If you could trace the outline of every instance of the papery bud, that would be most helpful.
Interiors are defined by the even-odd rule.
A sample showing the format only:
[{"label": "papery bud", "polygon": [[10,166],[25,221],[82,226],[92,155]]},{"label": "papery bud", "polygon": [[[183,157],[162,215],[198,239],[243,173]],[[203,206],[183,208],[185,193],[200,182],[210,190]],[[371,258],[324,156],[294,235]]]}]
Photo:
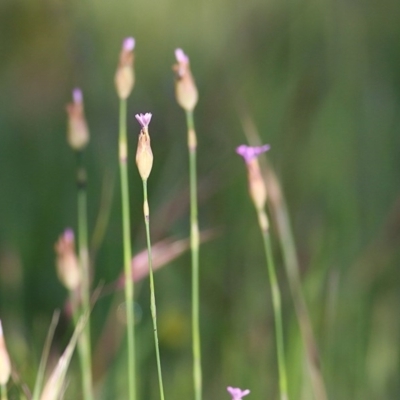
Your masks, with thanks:
[{"label": "papery bud", "polygon": [[67,140],[70,146],[75,150],[79,151],[83,149],[87,144],[89,140],[89,132],[87,124],[84,113],[83,101],[83,97],[82,92],[79,88],[73,89],[73,103],[69,103],[66,108],[68,115],[68,123]]},{"label": "papery bud", "polygon": [[152,168],[153,162],[153,154],[151,148],[150,137],[148,131],[148,126],[151,120],[152,115],[150,112],[145,114],[138,114],[135,116],[142,128],[139,135],[137,151],[136,156],[136,163],[142,180],[147,180],[150,174]]},{"label": "papery bud", "polygon": [[0,385],[6,385],[10,377],[11,373],[11,364],[8,352],[6,346],[3,333],[2,325],[0,319]]},{"label": "papery bud", "polygon": [[244,145],[240,145],[236,150],[237,153],[243,157],[246,163],[247,168],[248,172],[248,179],[249,189],[250,195],[258,212],[264,210],[265,205],[267,197],[267,191],[265,182],[261,172],[257,156],[269,150],[271,146],[267,145],[253,147]]},{"label": "papery bud", "polygon": [[119,58],[119,62],[115,76],[115,80],[116,90],[118,95],[120,99],[127,99],[132,91],[135,81],[135,76],[133,67],[134,59],[134,55],[133,51],[135,47],[135,39],[132,37],[127,37],[123,42],[123,43]]},{"label": "papery bud", "polygon": [[182,49],[175,49],[175,55],[177,62],[173,67],[175,74],[175,90],[176,98],[178,103],[184,110],[189,112],[193,110],[197,104],[198,98],[198,92],[190,68],[189,60],[188,56],[184,53]]},{"label": "papery bud", "polygon": [[77,256],[75,250],[75,243],[74,234],[71,229],[67,229],[59,238],[55,245],[55,250],[57,255],[56,264],[58,276],[61,282],[69,291],[73,291],[77,289],[81,283],[81,273]]},{"label": "papery bud", "polygon": [[250,195],[254,203],[257,210],[261,210],[264,209],[267,198],[267,192],[265,182],[262,176],[258,161],[256,158],[247,163],[249,189]]}]

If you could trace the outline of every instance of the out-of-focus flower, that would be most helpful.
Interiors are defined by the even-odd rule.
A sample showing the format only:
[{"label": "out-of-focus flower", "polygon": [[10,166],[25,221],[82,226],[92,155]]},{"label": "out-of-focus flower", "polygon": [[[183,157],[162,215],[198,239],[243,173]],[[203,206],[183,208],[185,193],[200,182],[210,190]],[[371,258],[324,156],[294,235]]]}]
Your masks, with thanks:
[{"label": "out-of-focus flower", "polygon": [[10,377],[11,373],[11,364],[8,352],[6,346],[4,338],[1,320],[0,321],[0,385],[6,385]]},{"label": "out-of-focus flower", "polygon": [[253,146],[241,145],[237,147],[236,152],[243,157],[246,163],[249,163],[252,159],[257,157],[259,155],[269,150],[270,150],[270,145],[266,144],[265,145],[259,146]]},{"label": "out-of-focus flower", "polygon": [[75,243],[74,234],[71,229],[66,229],[62,235],[59,238],[55,245],[55,249],[57,257],[56,264],[58,276],[61,282],[69,291],[73,291],[77,289],[81,283],[81,273],[77,256],[75,250]]},{"label": "out-of-focus flower", "polygon": [[119,58],[119,62],[115,76],[115,80],[116,90],[118,95],[120,99],[127,99],[132,91],[135,81],[135,77],[133,65],[134,63],[134,56],[135,40],[133,37],[129,37],[123,40],[122,47]]},{"label": "out-of-focus flower", "polygon": [[78,151],[82,150],[87,144],[89,140],[89,132],[87,124],[84,113],[83,98],[82,90],[76,87],[73,91],[73,102],[68,104],[66,108],[68,116],[68,121],[67,140],[69,144],[73,149]]},{"label": "out-of-focus flower", "polygon": [[267,197],[267,192],[265,182],[262,175],[258,161],[257,156],[269,150],[271,146],[267,145],[253,147],[245,145],[240,145],[242,146],[237,147],[236,152],[243,157],[246,163],[248,174],[249,192],[258,212],[264,210],[265,205]]},{"label": "out-of-focus flower", "polygon": [[190,68],[189,57],[184,53],[182,49],[175,49],[175,55],[177,62],[173,67],[175,74],[175,92],[177,101],[180,106],[186,111],[193,111],[197,103],[198,99],[198,92]]},{"label": "out-of-focus flower", "polygon": [[227,390],[230,394],[232,396],[232,400],[241,400],[242,398],[250,393],[250,390],[246,389],[247,390],[242,390],[239,388],[234,388],[229,386],[228,385]]},{"label": "out-of-focus flower", "polygon": [[150,174],[152,168],[153,160],[153,154],[151,148],[150,138],[148,130],[148,126],[151,120],[152,115],[151,113],[141,114],[134,115],[142,128],[139,135],[137,151],[136,156],[136,161],[140,176],[141,176],[142,180],[147,180]]}]

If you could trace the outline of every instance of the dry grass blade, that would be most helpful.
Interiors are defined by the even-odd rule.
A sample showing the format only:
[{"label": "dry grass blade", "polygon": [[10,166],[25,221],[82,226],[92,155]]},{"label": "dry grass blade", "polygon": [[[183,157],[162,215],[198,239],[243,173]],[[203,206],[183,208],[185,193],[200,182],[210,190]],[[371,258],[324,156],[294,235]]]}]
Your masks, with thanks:
[{"label": "dry grass blade", "polygon": [[[303,344],[306,351],[306,357],[314,395],[317,400],[326,400],[328,399],[320,364],[318,348],[315,339],[307,305],[303,294],[299,269],[299,265],[289,215],[286,204],[279,181],[273,169],[268,163],[265,156],[259,158],[267,188],[269,198],[268,205],[276,227],[283,256],[290,289],[296,312],[300,328]],[[249,114],[244,112],[239,107],[239,112],[242,126],[248,141],[251,145],[260,145],[261,141],[256,127]]]},{"label": "dry grass blade", "polygon": [[57,364],[46,383],[39,400],[58,400],[60,397],[63,390],[65,379],[66,374],[78,339],[81,334],[87,320],[87,316],[85,317],[81,317],[77,324],[69,343],[60,358]]},{"label": "dry grass blade", "polygon": [[[117,310],[121,300],[117,297],[112,304],[101,336],[96,346],[93,362],[94,370],[93,376],[95,381],[105,374],[109,364],[114,357],[120,345],[125,330],[123,325],[118,322],[118,314]],[[156,271],[181,255],[189,249],[191,243],[189,239],[174,240],[170,238],[157,243],[152,246],[153,258],[153,270]],[[147,250],[145,249],[135,255],[132,261],[133,275],[135,282],[145,278],[148,274],[148,267]],[[124,288],[124,276],[122,275],[117,281],[109,285],[103,290],[102,295]],[[213,238],[218,234],[218,230],[207,230],[200,233],[200,241],[205,242]]]},{"label": "dry grass blade", "polygon": [[44,346],[35,384],[32,400],[38,400],[43,386],[44,376],[46,365],[48,358],[52,341],[53,339],[55,330],[59,320],[60,314],[58,310],[54,312]]}]

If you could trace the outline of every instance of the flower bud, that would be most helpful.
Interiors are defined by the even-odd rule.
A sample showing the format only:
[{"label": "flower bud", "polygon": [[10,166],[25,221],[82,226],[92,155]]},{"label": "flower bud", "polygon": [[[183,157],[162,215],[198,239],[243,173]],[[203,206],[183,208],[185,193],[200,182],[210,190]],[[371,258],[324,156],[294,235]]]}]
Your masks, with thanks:
[{"label": "flower bud", "polygon": [[188,56],[184,53],[182,49],[175,49],[175,55],[177,62],[173,67],[175,74],[175,90],[176,98],[178,103],[184,110],[189,112],[194,110],[198,100],[198,92],[190,69],[189,60]]},{"label": "flower bud", "polygon": [[87,144],[89,140],[89,132],[87,124],[84,113],[83,100],[82,92],[79,88],[73,89],[73,103],[69,103],[66,108],[68,115],[68,123],[67,140],[70,146],[75,150],[79,151],[83,149]]},{"label": "flower bud", "polygon": [[131,37],[127,37],[123,42],[123,43],[119,58],[119,62],[115,76],[115,80],[116,90],[118,95],[121,100],[127,99],[129,96],[133,88],[135,82],[135,78],[133,66],[134,60],[134,55],[133,51],[135,46],[135,39]]},{"label": "flower bud", "polygon": [[8,352],[6,346],[3,333],[1,321],[0,319],[0,385],[6,385],[10,377],[11,373],[11,364]]},{"label": "flower bud", "polygon": [[58,276],[61,282],[69,291],[73,291],[77,289],[81,282],[81,273],[77,256],[75,252],[75,245],[74,234],[71,229],[67,229],[60,237],[55,246],[55,250],[57,255],[56,264]]},{"label": "flower bud", "polygon": [[153,160],[153,154],[151,148],[150,137],[148,131],[148,126],[151,120],[152,114],[147,112],[146,114],[138,114],[135,116],[142,128],[139,135],[137,151],[136,156],[136,163],[142,180],[147,180],[150,174],[152,168]]},{"label": "flower bud", "polygon": [[257,147],[252,147],[244,145],[240,145],[236,150],[237,153],[243,157],[246,163],[247,168],[248,172],[248,179],[249,189],[250,195],[256,208],[258,212],[264,210],[265,205],[267,197],[267,191],[265,182],[261,172],[257,156],[270,149],[270,145],[265,145]]}]

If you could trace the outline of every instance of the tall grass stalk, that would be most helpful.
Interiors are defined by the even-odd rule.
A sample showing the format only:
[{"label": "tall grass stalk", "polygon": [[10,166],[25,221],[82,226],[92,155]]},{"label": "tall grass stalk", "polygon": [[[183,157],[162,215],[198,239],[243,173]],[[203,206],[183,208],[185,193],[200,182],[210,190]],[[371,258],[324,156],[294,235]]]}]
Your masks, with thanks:
[{"label": "tall grass stalk", "polygon": [[156,354],[157,362],[157,367],[159,383],[160,395],[161,400],[164,400],[164,392],[160,358],[159,345],[157,326],[157,318],[156,309],[155,292],[153,272],[152,261],[152,249],[150,235],[149,206],[148,202],[147,189],[147,180],[143,180],[144,207],[143,207],[145,224],[146,228],[146,235],[148,254],[149,275],[150,281],[150,288],[151,310],[153,325],[155,345]]},{"label": "tall grass stalk", "polygon": [[191,226],[190,233],[192,272],[192,335],[193,357],[193,372],[195,400],[201,400],[202,396],[202,380],[201,357],[200,327],[199,314],[199,237],[198,216],[197,193],[197,179],[196,164],[197,142],[196,134],[194,126],[193,111],[186,111],[186,116],[188,132],[189,169],[190,179],[190,224]]},{"label": "tall grass stalk", "polygon": [[272,251],[271,241],[270,237],[269,230],[264,230],[262,226],[260,226],[263,238],[270,284],[275,322],[276,343],[277,349],[277,354],[279,377],[280,399],[283,400],[288,400],[287,378],[284,348],[283,325],[282,321],[281,300],[281,296],[276,274],[274,261]]},{"label": "tall grass stalk", "polygon": [[135,318],[134,313],[134,288],[131,263],[132,257],[130,227],[129,192],[127,162],[128,154],[126,121],[127,119],[127,99],[120,99],[119,126],[119,158],[121,182],[122,216],[123,238],[123,252],[125,281],[125,295],[126,309],[127,331],[128,359],[128,386],[129,400],[136,400],[136,382],[135,359],[135,339],[134,322]]},{"label": "tall grass stalk", "polygon": [[[90,267],[89,262],[88,239],[87,206],[87,178],[85,168],[83,164],[82,151],[77,151],[77,197],[78,219],[78,237],[79,259],[80,263],[82,280],[81,287],[82,314],[86,315],[90,315]],[[93,400],[92,375],[91,360],[90,318],[83,328],[83,331],[78,340],[78,349],[81,366],[83,393],[85,400]]]}]

